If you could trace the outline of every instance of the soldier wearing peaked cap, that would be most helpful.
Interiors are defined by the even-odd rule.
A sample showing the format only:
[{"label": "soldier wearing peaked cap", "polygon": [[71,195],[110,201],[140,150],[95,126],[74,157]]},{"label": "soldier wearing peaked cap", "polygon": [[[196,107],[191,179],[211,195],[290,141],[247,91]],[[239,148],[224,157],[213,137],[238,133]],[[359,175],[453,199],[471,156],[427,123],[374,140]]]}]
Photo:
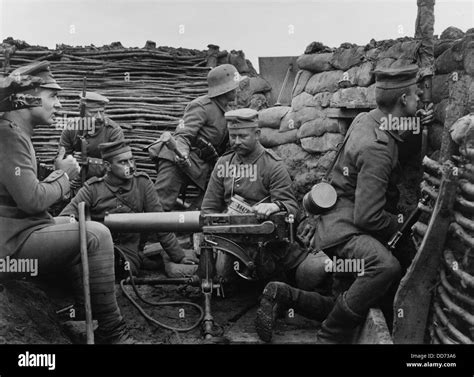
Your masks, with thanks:
[{"label": "soldier wearing peaked cap", "polygon": [[[236,198],[246,203],[249,209],[263,219],[276,212],[283,211],[296,216],[298,211],[298,204],[294,195],[291,178],[282,161],[273,151],[264,148],[259,142],[260,132],[258,125],[258,113],[251,109],[239,109],[225,113],[231,149],[218,160],[211,175],[210,181],[203,200],[202,213],[220,213],[232,211],[232,202]],[[323,253],[309,253],[297,244],[276,244],[270,243],[259,254],[254,245],[240,245],[255,255],[258,275],[263,279],[275,278],[282,273],[291,281],[301,288],[311,291],[322,284],[327,276],[324,268],[328,257]],[[322,298],[313,313],[316,317],[333,301],[329,298]],[[218,256],[216,266],[219,273],[220,267],[226,275],[226,256]],[[313,308],[308,308],[310,313]]]},{"label": "soldier wearing peaked cap", "polygon": [[120,125],[109,118],[105,115],[105,109],[110,100],[99,93],[91,92],[86,92],[85,98],[80,93],[80,102],[85,105],[85,119],[72,119],[65,125],[60,138],[60,148],[64,146],[66,154],[71,154],[82,151],[82,138],[86,144],[87,162],[83,168],[87,170],[86,179],[96,176],[100,177],[105,174],[105,169],[100,154],[99,145],[103,143],[111,142],[124,139],[124,135]]},{"label": "soldier wearing peaked cap", "polygon": [[[400,226],[398,221],[397,204],[399,195],[396,185],[400,177],[399,156],[399,149],[414,130],[403,130],[398,127],[392,127],[390,120],[416,116],[420,92],[417,83],[418,66],[409,66],[405,68],[376,70],[376,96],[377,108],[367,113],[359,114],[352,123],[346,135],[346,142],[336,163],[332,175],[332,184],[338,193],[338,200],[333,208],[319,217],[312,242],[312,247],[317,250],[323,250],[331,257],[364,261],[364,269],[354,274],[355,279],[350,287],[338,296],[334,306],[330,309],[317,335],[318,343],[349,343],[354,329],[364,320],[369,308],[377,303],[388,291],[391,285],[400,278],[401,268],[399,262],[385,246],[387,241]],[[297,304],[307,293],[285,285],[277,286],[269,284],[265,289],[262,301],[261,318],[268,318],[271,309],[281,301],[289,302],[291,306]],[[432,110],[422,114],[421,123],[429,122],[432,117]],[[265,337],[265,330],[260,335]]]},{"label": "soldier wearing peaked cap", "polygon": [[218,157],[224,153],[228,144],[228,133],[224,116],[229,103],[235,100],[235,94],[239,84],[240,77],[236,68],[229,64],[223,64],[211,70],[208,75],[208,94],[197,98],[189,103],[185,110],[182,122],[178,125],[174,134],[178,150],[186,159],[181,158],[163,144],[159,142],[149,149],[150,156],[156,165],[157,175],[155,187],[166,212],[172,210],[180,193],[185,191],[186,187],[191,184],[197,186],[201,193],[191,204],[195,207],[200,207],[203,193],[206,189],[210,173]]},{"label": "soldier wearing peaked cap", "polygon": [[[69,194],[70,183],[79,173],[78,163],[71,155],[64,159],[64,155],[60,155],[55,162],[56,170],[40,183],[37,178],[35,151],[31,139],[37,125],[53,125],[58,111],[61,107],[57,94],[61,88],[56,82],[49,68],[48,62],[44,61],[19,68],[4,79],[0,79],[0,101],[4,114],[0,120],[0,159],[3,165],[0,174],[0,258],[37,259],[39,275],[63,272],[72,280],[77,302],[83,301],[82,270],[80,255],[79,228],[77,223],[71,223],[68,219],[54,218],[46,211],[49,207]],[[91,301],[93,314],[98,321],[97,342],[112,343],[128,343],[132,341],[127,330],[116,301],[114,279],[114,259],[112,238],[108,229],[98,222],[87,222],[88,243],[87,247],[90,267],[90,283]]]},{"label": "soldier wearing peaked cap", "polygon": [[[78,218],[78,206],[80,202],[84,201],[90,210],[91,218],[96,221],[102,222],[106,213],[128,213],[159,212],[163,211],[160,201],[149,177],[144,173],[136,172],[131,148],[126,140],[100,144],[99,147],[107,174],[103,177],[94,177],[88,180],[68,205],[63,210],[59,216],[73,216]],[[193,253],[182,249],[173,233],[157,233],[156,238],[162,245],[167,255],[163,255],[165,270],[170,277],[183,277],[192,275],[198,267],[194,263],[199,262]],[[121,252],[128,263],[127,267],[136,276],[145,263],[151,264],[139,250],[140,234],[112,234],[116,246]]]}]

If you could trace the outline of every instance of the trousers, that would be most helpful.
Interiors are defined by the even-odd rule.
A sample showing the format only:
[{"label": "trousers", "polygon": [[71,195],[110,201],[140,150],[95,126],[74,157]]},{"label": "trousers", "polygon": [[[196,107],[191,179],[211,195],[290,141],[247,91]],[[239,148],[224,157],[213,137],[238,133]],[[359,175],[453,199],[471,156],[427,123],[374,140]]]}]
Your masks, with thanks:
[{"label": "trousers", "polygon": [[[18,252],[14,254],[12,258],[23,259],[36,259],[38,263],[38,276],[59,272],[63,273],[71,279],[76,294],[82,294],[82,274],[80,250],[79,224],[66,217],[56,217],[54,225],[48,226],[32,233]],[[94,318],[98,320],[99,328],[106,330],[116,327],[122,320],[115,294],[115,277],[113,244],[110,232],[103,224],[87,220],[86,225],[88,257],[90,278],[91,305]]]}]

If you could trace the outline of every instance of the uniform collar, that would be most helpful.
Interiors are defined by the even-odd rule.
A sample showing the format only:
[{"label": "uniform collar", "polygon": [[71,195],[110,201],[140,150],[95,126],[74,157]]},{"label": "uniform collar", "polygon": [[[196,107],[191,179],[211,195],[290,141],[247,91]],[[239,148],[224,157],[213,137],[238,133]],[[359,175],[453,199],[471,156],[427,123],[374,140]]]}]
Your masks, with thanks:
[{"label": "uniform collar", "polygon": [[235,154],[236,158],[236,161],[240,163],[240,162],[244,163],[253,164],[262,156],[265,151],[265,148],[259,143],[257,143],[257,145],[254,151],[252,151],[249,155],[242,158],[239,155]]},{"label": "uniform collar", "polygon": [[108,172],[104,178],[104,182],[105,181],[112,192],[116,192],[120,190],[127,191],[129,191],[132,187],[134,178],[133,178],[129,180],[121,182],[123,183],[118,183],[118,179],[114,177],[112,177]]},{"label": "uniform collar", "polygon": [[[386,114],[378,108],[377,108],[370,111],[369,114],[378,125],[382,124],[381,123],[382,118],[386,118],[388,114]],[[400,135],[395,131],[391,130],[381,130],[385,132],[386,132],[390,135],[398,142],[403,143],[404,141]]]}]

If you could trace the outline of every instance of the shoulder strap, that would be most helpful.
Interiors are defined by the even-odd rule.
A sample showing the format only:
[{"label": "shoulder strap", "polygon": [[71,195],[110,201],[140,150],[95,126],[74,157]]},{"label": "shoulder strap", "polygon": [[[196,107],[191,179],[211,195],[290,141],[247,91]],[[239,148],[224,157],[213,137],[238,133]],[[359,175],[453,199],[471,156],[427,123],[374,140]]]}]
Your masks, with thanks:
[{"label": "shoulder strap", "polygon": [[336,154],[328,169],[325,174],[323,178],[324,182],[329,180],[329,176],[332,172],[337,161],[349,137],[350,133],[362,115],[367,113],[359,113],[355,118],[347,131],[345,136],[343,142],[338,145]]}]

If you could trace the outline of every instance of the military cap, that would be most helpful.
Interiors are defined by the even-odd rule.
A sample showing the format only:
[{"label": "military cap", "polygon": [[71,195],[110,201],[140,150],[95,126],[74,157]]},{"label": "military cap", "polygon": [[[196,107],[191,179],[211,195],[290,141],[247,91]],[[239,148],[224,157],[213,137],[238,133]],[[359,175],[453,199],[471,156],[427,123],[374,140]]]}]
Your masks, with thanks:
[{"label": "military cap", "polygon": [[376,88],[381,89],[399,89],[408,87],[417,83],[417,74],[419,69],[417,65],[413,64],[407,66],[398,68],[393,68],[379,69],[374,71],[376,79]]},{"label": "military cap", "polygon": [[48,61],[41,61],[17,68],[6,77],[0,79],[0,107],[1,111],[7,111],[36,106],[41,106],[41,102],[35,97],[18,99],[12,97],[15,95],[34,88],[39,87],[56,90],[62,90],[54,78],[50,70]]},{"label": "military cap", "polygon": [[84,97],[81,91],[80,96],[81,101],[85,101],[87,106],[88,105],[94,104],[104,106],[108,104],[110,100],[106,97],[98,93],[94,92],[86,92],[85,96]]},{"label": "military cap", "polygon": [[99,149],[101,153],[102,159],[109,159],[115,156],[126,152],[130,152],[132,151],[130,146],[129,145],[129,141],[125,140],[120,140],[106,143],[102,143],[99,145]]},{"label": "military cap", "polygon": [[258,112],[255,110],[247,108],[238,109],[229,111],[224,114],[227,124],[228,129],[254,128],[258,128]]}]

